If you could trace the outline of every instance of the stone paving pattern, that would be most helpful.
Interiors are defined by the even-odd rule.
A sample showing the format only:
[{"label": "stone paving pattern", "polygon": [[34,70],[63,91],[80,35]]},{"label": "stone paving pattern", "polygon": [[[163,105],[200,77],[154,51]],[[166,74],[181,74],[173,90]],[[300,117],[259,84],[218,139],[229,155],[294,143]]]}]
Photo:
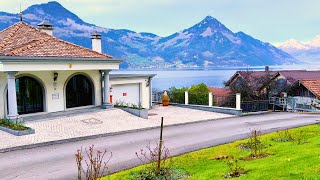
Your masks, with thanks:
[{"label": "stone paving pattern", "polygon": [[204,120],[232,117],[232,115],[196,110],[171,106],[165,107],[161,106],[157,106],[150,110],[149,109],[149,114],[154,114],[147,119],[149,120],[137,117],[119,109],[102,110],[97,108],[96,110],[83,114],[76,114],[47,119],[26,122],[25,125],[34,129],[37,133],[18,137],[2,131],[0,131],[0,149],[32,144],[80,137],[94,135],[132,130],[159,126],[160,124],[161,117],[164,117],[164,125],[181,124],[189,122],[203,121]]}]

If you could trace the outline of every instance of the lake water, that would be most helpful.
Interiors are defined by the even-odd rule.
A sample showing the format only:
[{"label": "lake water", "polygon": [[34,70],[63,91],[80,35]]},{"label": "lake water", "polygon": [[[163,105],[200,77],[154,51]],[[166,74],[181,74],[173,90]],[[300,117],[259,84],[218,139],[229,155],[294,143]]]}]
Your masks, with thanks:
[{"label": "lake water", "polygon": [[[245,67],[223,68],[199,69],[180,69],[160,70],[156,69],[150,70],[151,69],[135,70],[131,70],[111,71],[116,74],[120,73],[133,74],[158,74],[153,78],[152,85],[153,89],[162,90],[168,89],[174,86],[179,88],[184,87],[189,87],[192,85],[197,84],[204,83],[208,86],[217,87],[224,87],[223,82],[227,81],[236,71],[243,70],[264,70],[264,66],[256,67]],[[320,65],[300,65],[298,66],[270,66],[270,70],[320,70]]]}]

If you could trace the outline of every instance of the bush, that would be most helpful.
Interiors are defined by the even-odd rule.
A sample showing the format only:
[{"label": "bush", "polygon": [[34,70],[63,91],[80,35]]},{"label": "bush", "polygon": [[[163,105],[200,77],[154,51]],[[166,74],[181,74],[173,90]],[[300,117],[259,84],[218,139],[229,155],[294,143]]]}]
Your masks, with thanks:
[{"label": "bush", "polygon": [[[141,162],[147,165],[145,165],[143,170],[136,172],[131,173],[131,178],[129,179],[146,180],[158,180],[162,179],[166,180],[167,179],[172,180],[181,179],[187,177],[187,174],[182,170],[173,166],[173,162],[171,158],[170,157],[169,149],[164,146],[161,146],[161,150],[160,148],[160,144],[156,143],[156,147],[151,147],[150,141],[149,143],[146,147],[146,149],[141,149],[139,153],[137,152],[136,151],[136,155]],[[160,161],[158,161],[159,159],[159,154],[160,156]]]},{"label": "bush", "polygon": [[226,178],[230,178],[239,177],[244,174],[246,173],[245,169],[241,166],[239,162],[240,162],[240,160],[235,158],[236,157],[231,156],[227,158],[226,163],[228,167],[228,172],[223,176]]},{"label": "bush", "polygon": [[294,132],[287,130],[283,130],[285,131],[278,131],[276,132],[277,136],[271,139],[274,141],[277,142],[292,142],[299,145],[305,143],[307,139],[304,131]]},{"label": "bush", "polygon": [[[169,90],[169,94],[171,101],[171,102],[180,103],[182,104],[185,103],[185,92],[188,91],[189,93],[189,104],[203,105],[207,105],[209,104],[208,99],[209,101],[209,94],[208,96],[209,91],[207,86],[203,83],[202,84],[194,85],[193,85],[189,88],[184,87],[182,88],[171,87]],[[213,100],[214,102],[214,97]]]},{"label": "bush", "polygon": [[[104,173],[106,169],[107,171],[108,167],[107,165],[112,157],[112,152],[110,152],[109,158],[104,159],[108,152],[107,150],[104,150],[104,152],[97,150],[95,153],[94,149],[94,145],[93,145],[88,149],[90,150],[85,149],[85,153],[86,157],[85,161],[84,156],[82,152],[82,148],[77,150],[77,152],[75,155],[76,160],[77,164],[78,174],[78,180],[96,180],[101,179],[101,178],[104,174]],[[85,164],[85,166],[83,166],[83,160],[84,160]]]},{"label": "bush", "polygon": [[3,119],[0,119],[0,126],[8,128],[13,130],[22,131],[30,129],[30,128],[23,125],[22,123],[16,122],[13,121],[5,118],[1,118]]},{"label": "bush", "polygon": [[168,90],[170,91],[168,92],[171,102],[183,104],[185,103],[185,92],[189,89],[185,87],[181,88],[172,87]]}]

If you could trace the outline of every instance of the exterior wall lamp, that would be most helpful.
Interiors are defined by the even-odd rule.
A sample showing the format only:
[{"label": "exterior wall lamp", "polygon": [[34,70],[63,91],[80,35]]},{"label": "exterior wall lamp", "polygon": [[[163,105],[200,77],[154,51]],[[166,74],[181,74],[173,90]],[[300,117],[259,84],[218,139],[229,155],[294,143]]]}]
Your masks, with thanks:
[{"label": "exterior wall lamp", "polygon": [[54,79],[52,80],[57,81],[58,75],[58,73],[56,72],[54,72]]},{"label": "exterior wall lamp", "polygon": [[149,78],[145,80],[146,82],[146,87],[149,87],[150,85],[151,78]]}]

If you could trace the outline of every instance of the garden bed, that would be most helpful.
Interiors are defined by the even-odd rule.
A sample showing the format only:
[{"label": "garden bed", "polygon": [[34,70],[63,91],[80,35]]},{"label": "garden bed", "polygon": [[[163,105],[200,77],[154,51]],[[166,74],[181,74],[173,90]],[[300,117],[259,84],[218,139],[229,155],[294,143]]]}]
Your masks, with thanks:
[{"label": "garden bed", "polygon": [[24,126],[22,123],[13,122],[13,121],[5,119],[0,119],[0,130],[4,131],[11,134],[18,136],[21,136],[30,134],[34,134],[35,132],[35,130],[29,127]]},{"label": "garden bed", "polygon": [[[259,138],[266,148],[263,149],[263,153],[269,156],[260,157],[249,161],[243,159],[250,156],[251,152],[247,150],[239,148],[240,145],[248,142],[248,139],[244,140],[236,141],[232,143],[209,148],[175,157],[173,159],[175,166],[184,170],[189,175],[186,179],[226,179],[226,174],[230,173],[228,165],[229,157],[234,157],[238,162],[244,173],[239,177],[235,177],[235,179],[315,179],[319,179],[320,175],[320,154],[319,150],[320,138],[320,125],[313,125],[289,130],[291,134],[296,137],[294,141],[279,142],[274,140],[280,136],[277,132],[260,136]],[[142,169],[145,165],[116,173],[106,177],[103,179],[129,179],[132,174]],[[303,142],[299,140],[304,138]]]}]

